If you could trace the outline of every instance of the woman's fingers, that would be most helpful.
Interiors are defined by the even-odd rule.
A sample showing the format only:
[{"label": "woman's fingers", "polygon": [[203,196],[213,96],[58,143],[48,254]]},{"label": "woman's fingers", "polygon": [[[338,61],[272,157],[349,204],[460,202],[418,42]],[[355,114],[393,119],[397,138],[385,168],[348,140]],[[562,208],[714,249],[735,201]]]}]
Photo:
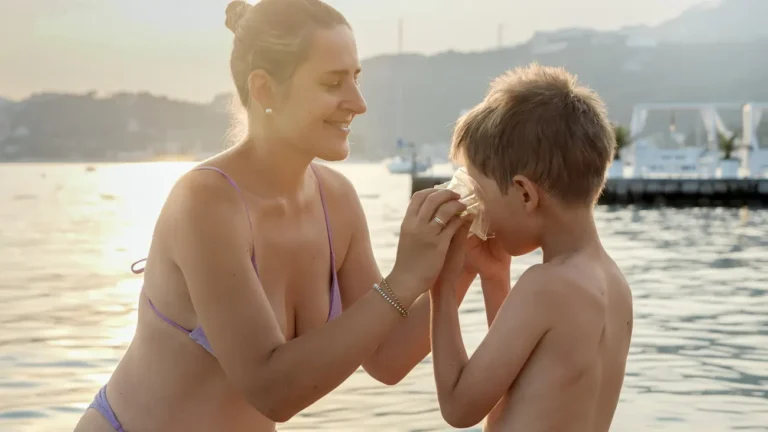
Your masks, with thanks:
[{"label": "woman's fingers", "polygon": [[462,231],[466,237],[467,232],[471,223],[471,222],[457,216],[452,219],[442,231],[439,235],[441,241],[450,241],[457,233],[463,226],[464,228]]},{"label": "woman's fingers", "polygon": [[433,217],[433,218],[437,218],[446,224],[461,213],[463,212],[466,207],[465,205],[458,201],[449,201],[439,207]]},{"label": "woman's fingers", "polygon": [[[430,223],[435,216],[438,209],[444,204],[453,201],[464,206],[464,205],[458,202],[459,195],[451,190],[445,189],[441,189],[429,194],[425,199],[418,212],[417,218],[420,223]],[[442,219],[443,222],[448,223],[448,219]]]},{"label": "woman's fingers", "polygon": [[427,189],[424,189],[414,193],[408,206],[405,215],[404,220],[414,218],[417,216],[425,201],[430,195],[436,193],[438,189],[431,188]]}]

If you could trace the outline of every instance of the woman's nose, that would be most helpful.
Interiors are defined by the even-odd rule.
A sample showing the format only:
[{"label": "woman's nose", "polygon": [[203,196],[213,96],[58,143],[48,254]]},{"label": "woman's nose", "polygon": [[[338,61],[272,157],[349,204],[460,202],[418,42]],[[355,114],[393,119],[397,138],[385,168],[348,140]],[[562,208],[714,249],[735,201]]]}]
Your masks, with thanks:
[{"label": "woman's nose", "polygon": [[358,115],[365,113],[367,110],[367,105],[364,98],[361,93],[359,87],[355,86],[346,104],[346,108]]}]

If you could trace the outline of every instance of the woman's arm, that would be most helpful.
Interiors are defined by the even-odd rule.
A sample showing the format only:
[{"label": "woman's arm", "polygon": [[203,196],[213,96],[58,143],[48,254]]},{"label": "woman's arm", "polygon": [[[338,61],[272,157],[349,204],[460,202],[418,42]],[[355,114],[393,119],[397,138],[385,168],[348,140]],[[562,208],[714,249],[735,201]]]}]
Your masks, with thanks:
[{"label": "woman's arm", "polygon": [[[391,331],[371,356],[361,364],[370,376],[387,385],[397,384],[421,361],[428,355],[431,350],[429,326],[430,322],[430,301],[429,296],[426,292],[416,300],[411,308],[408,318],[399,322]],[[346,221],[353,227],[348,250],[339,273],[339,282],[345,309],[364,297],[372,284],[380,282],[382,277],[374,256],[366,217],[358,196],[352,184],[340,174],[334,172],[329,176],[338,193],[339,202],[344,204]],[[456,283],[456,294],[457,304],[461,303],[469,287],[476,277],[476,273],[466,271],[461,273]]]},{"label": "woman's arm", "polygon": [[[394,385],[401,381],[412,369],[428,355],[431,350],[430,333],[430,296],[425,292],[413,303],[408,317],[397,324],[377,348],[374,353],[363,362],[362,366],[371,377],[387,385]],[[380,272],[372,255],[370,240],[366,229],[357,228],[339,276],[345,309],[354,304],[366,295],[367,291],[366,287],[381,280]],[[473,273],[462,272],[457,281],[455,291],[457,304],[461,303],[469,287],[477,275]],[[365,225],[365,219],[361,216],[362,224]]]},{"label": "woman's arm", "polygon": [[[430,321],[431,311],[429,293],[424,293],[413,304],[409,317],[401,322],[392,330],[370,358],[362,364],[366,371],[374,378],[387,385],[394,385],[401,381],[411,370],[431,352],[430,329]],[[463,271],[456,284],[456,305],[460,304],[463,300],[476,275]]]},{"label": "woman's arm", "polygon": [[[253,406],[273,421],[284,422],[340,385],[378,346],[403,319],[398,312],[376,291],[366,287],[367,293],[335,320],[306,334],[287,342],[284,337],[249,259],[251,240],[244,227],[232,221],[246,220],[242,203],[235,193],[223,193],[220,178],[199,173],[183,179],[172,194],[161,218],[170,238],[170,254],[183,273],[200,325],[204,328],[221,367],[232,384],[238,387]],[[452,211],[456,197],[427,191],[414,199],[404,222],[404,234],[400,241],[404,258],[422,257],[418,262],[426,268],[410,265],[397,266],[387,279],[397,296],[407,308],[423,292],[414,281],[423,280],[434,267],[442,264],[450,237],[459,225],[455,219],[442,233],[424,225],[425,217],[419,212]]]}]

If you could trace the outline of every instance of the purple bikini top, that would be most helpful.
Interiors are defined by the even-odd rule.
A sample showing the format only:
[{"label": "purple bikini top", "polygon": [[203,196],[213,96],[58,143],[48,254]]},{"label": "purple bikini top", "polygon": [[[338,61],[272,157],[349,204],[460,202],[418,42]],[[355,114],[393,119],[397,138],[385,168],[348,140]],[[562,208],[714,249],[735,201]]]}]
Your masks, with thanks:
[{"label": "purple bikini top", "polygon": [[[324,199],[322,185],[313,165],[311,165],[313,171],[318,181],[319,192],[324,213],[331,258],[331,267],[332,279],[330,289],[330,308],[327,321],[330,321],[336,317],[342,312],[342,308],[335,261],[335,255],[333,247],[332,236],[326,204]],[[183,327],[158,310],[148,297],[149,304],[154,312],[164,321],[187,334],[196,342],[213,355],[215,355],[205,334],[203,328],[199,326],[191,330]],[[253,228],[251,222],[250,214],[243,194],[241,190],[230,176],[218,168],[207,166],[201,166],[192,170],[211,170],[219,173],[231,184],[243,201],[245,208],[249,226],[253,238]],[[143,274],[144,268],[136,269],[136,265],[147,260],[145,258],[134,263],[131,267],[131,271],[135,274]],[[258,269],[255,260],[255,253],[252,246],[251,257],[251,262],[258,278]]]}]

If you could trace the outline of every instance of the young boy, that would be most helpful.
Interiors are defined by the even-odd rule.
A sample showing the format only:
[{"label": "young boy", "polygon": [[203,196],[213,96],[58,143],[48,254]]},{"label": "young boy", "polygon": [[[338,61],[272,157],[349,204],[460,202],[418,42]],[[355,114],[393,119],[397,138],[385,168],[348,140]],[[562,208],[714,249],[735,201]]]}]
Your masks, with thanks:
[{"label": "young boy", "polygon": [[[596,94],[576,84],[575,78],[564,70],[535,65],[509,72],[494,81],[485,99],[458,121],[452,145],[452,158],[462,161],[479,188],[478,192],[494,237],[486,242],[456,234],[438,282],[431,291],[433,362],[441,413],[447,422],[458,429],[473,426],[486,418],[486,431],[608,432],[622,387],[633,324],[632,294],[621,272],[600,243],[592,211],[604,185],[605,172],[614,155],[615,138],[603,104]],[[467,357],[460,331],[454,287],[462,272],[480,273],[490,330],[471,358]],[[526,270],[510,290],[509,257],[522,255],[541,247],[544,261]]]}]

